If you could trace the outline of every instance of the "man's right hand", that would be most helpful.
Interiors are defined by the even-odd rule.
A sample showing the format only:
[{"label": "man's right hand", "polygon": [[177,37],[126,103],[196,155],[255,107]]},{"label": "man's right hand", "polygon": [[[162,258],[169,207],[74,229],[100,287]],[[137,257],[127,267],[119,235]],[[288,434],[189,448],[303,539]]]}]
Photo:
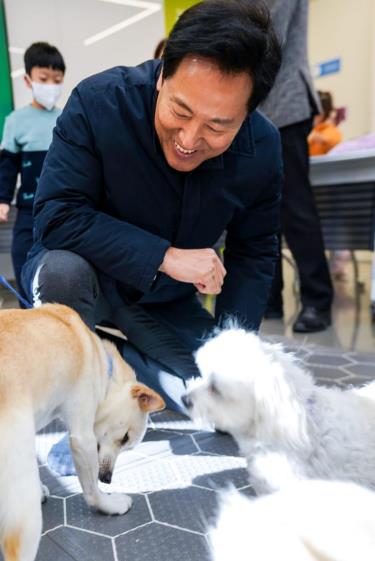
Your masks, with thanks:
[{"label": "man's right hand", "polygon": [[170,247],[167,251],[159,270],[177,281],[194,284],[198,291],[203,294],[219,294],[221,291],[226,271],[220,259],[214,250],[209,248],[205,249],[181,249]]},{"label": "man's right hand", "polygon": [[0,203],[0,222],[7,222],[10,208],[10,205],[5,203]]}]

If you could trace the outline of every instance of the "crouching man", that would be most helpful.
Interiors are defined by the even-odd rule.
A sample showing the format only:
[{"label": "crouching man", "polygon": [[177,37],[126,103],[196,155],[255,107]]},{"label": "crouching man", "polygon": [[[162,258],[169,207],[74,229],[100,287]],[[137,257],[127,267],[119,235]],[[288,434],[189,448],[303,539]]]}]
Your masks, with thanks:
[{"label": "crouching man", "polygon": [[[280,49],[265,6],[260,3],[237,0],[205,0],[186,11],[177,22],[167,42],[162,59],[149,61],[136,67],[116,67],[86,79],[75,88],[58,122],[39,182],[34,208],[34,245],[23,271],[23,287],[33,302],[58,302],[72,306],[92,329],[101,322],[109,322],[127,335],[121,352],[141,380],[161,394],[170,408],[182,409],[180,398],[187,379],[198,374],[192,354],[223,315],[234,314],[249,328],[258,329],[265,308],[276,259],[282,172],[279,132],[256,108],[271,88],[280,65]],[[215,319],[203,308],[197,298],[197,294],[217,294]],[[223,264],[212,248],[225,229],[227,233]]]}]

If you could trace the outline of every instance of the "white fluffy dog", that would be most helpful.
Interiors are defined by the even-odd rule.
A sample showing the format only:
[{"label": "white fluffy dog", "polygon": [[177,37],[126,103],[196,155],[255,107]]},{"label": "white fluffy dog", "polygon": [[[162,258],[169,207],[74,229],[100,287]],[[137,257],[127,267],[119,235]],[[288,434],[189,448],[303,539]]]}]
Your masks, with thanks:
[{"label": "white fluffy dog", "polygon": [[191,416],[196,419],[201,418],[218,428],[233,435],[247,461],[250,480],[257,494],[274,491],[293,481],[307,478],[349,480],[375,489],[375,382],[360,389],[341,389],[316,386],[311,375],[292,354],[284,352],[281,345],[264,342],[256,335],[239,328],[231,328],[223,331],[203,345],[197,352],[196,359],[202,378],[192,381],[183,400]]},{"label": "white fluffy dog", "polygon": [[293,561],[373,561],[375,557],[375,493],[352,483],[312,480],[296,483],[273,494],[251,500],[235,491],[224,493],[218,519],[209,536],[213,561],[232,561],[234,557],[238,561],[268,561],[272,560]]}]

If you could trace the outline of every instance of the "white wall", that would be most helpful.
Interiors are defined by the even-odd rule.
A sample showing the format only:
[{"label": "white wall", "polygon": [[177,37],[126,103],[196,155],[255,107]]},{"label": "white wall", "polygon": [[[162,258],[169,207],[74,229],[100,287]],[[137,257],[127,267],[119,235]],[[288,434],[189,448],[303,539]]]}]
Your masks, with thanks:
[{"label": "white wall", "polygon": [[348,110],[347,121],[341,125],[342,130],[346,139],[353,138],[371,132],[375,132],[375,0],[310,0],[310,30],[309,37],[310,61],[312,65],[331,59],[340,57],[342,61],[342,72],[316,79],[315,84],[317,89],[327,90],[333,93],[336,106],[346,106]]},{"label": "white wall", "polygon": [[[135,0],[5,0],[5,6],[9,44],[15,104],[17,108],[30,102],[30,94],[23,83],[23,52],[32,42],[44,40],[54,45],[62,52],[67,67],[64,94],[58,105],[63,106],[72,88],[85,77],[115,65],[134,65],[150,58],[157,43],[164,35],[164,21],[162,9],[162,0],[143,1]],[[85,47],[85,40],[103,31],[110,30],[115,26],[120,27],[125,24],[127,26]]]}]

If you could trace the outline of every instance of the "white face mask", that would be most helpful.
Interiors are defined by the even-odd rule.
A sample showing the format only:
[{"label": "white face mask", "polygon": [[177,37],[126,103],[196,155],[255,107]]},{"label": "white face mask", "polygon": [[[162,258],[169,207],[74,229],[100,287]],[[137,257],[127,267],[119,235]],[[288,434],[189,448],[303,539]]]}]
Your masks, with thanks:
[{"label": "white face mask", "polygon": [[62,92],[62,84],[44,84],[37,82],[31,81],[34,99],[42,106],[49,111],[53,109]]}]

